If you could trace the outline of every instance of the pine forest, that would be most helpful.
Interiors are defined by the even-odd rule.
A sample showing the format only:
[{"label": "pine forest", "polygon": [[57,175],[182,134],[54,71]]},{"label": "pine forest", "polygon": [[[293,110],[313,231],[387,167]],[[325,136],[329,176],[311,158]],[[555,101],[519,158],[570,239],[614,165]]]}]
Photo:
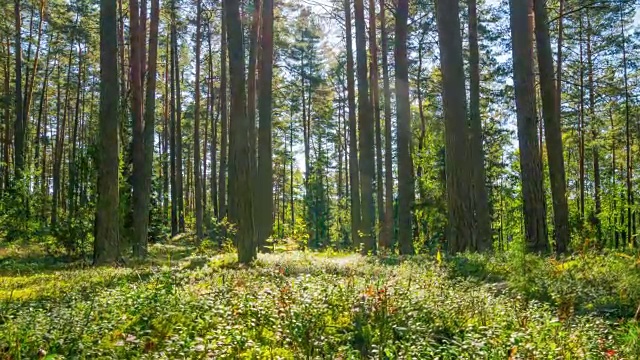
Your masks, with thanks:
[{"label": "pine forest", "polygon": [[0,359],[640,359],[640,1],[631,0],[0,0],[0,315]]}]

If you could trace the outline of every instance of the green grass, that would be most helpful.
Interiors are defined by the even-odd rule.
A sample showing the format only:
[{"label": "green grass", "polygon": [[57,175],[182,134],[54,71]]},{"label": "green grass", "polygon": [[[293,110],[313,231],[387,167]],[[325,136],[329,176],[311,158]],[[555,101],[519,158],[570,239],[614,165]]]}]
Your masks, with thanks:
[{"label": "green grass", "polygon": [[640,359],[640,327],[633,319],[640,297],[640,274],[635,259],[621,254],[579,256],[562,262],[517,254],[494,256],[467,255],[438,261],[429,256],[368,258],[347,254],[313,254],[297,252],[262,255],[253,267],[238,267],[232,254],[210,256],[194,255],[185,247],[155,246],[150,261],[119,268],[90,268],[83,262],[51,262],[13,250],[0,250],[0,359],[35,359],[40,358],[59,359],[208,359],[358,359],[362,358],[451,359],[507,359],[510,353],[514,359]]}]

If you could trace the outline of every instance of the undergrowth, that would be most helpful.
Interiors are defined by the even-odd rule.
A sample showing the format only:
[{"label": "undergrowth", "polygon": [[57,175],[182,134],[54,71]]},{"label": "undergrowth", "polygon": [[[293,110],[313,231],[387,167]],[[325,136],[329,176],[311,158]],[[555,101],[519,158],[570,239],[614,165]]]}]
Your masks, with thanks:
[{"label": "undergrowth", "polygon": [[624,254],[586,255],[560,261],[516,254],[491,256],[469,255],[446,259],[424,256],[403,259],[394,256],[377,258],[343,254],[316,254],[296,252],[264,255],[251,267],[238,267],[232,255],[192,255],[186,248],[155,247],[151,261],[118,268],[89,268],[83,261],[38,267],[34,259],[32,272],[23,260],[9,260],[6,251],[0,259],[0,359],[133,359],[363,359],[508,359],[635,359],[640,357],[639,327],[633,318],[640,296],[640,276],[635,259]]}]

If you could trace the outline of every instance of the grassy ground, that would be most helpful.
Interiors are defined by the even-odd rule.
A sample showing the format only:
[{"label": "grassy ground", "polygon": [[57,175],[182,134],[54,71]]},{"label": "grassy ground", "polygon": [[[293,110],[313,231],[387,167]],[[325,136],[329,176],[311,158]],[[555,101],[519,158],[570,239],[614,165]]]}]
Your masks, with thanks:
[{"label": "grassy ground", "polygon": [[119,268],[90,268],[83,262],[65,262],[60,259],[46,260],[36,251],[0,249],[0,359],[129,359],[133,358],[158,359],[358,359],[362,358],[393,359],[640,359],[640,328],[633,318],[640,298],[640,271],[634,258],[620,254],[579,256],[562,262],[515,254],[487,257],[471,255],[442,260],[425,256],[408,259],[393,257],[367,258],[346,254],[310,254],[297,252],[259,256],[259,261],[251,268],[237,267],[233,255],[192,255],[189,249],[177,246],[154,246],[152,260]]}]

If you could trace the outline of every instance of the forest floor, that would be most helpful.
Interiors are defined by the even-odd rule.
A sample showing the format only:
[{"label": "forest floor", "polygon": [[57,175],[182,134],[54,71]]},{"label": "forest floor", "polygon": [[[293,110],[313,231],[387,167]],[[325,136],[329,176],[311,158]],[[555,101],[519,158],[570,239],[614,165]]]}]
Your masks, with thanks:
[{"label": "forest floor", "polygon": [[356,359],[365,358],[388,359],[636,359],[640,358],[640,325],[633,319],[640,297],[640,272],[636,258],[620,253],[580,255],[561,261],[513,253],[491,256],[469,255],[442,259],[425,255],[404,259],[397,257],[364,257],[348,254],[295,252],[261,255],[253,267],[238,267],[233,254],[205,255],[180,246],[155,245],[150,260],[121,267],[91,268],[83,262],[66,262],[16,248],[0,248],[0,359],[205,359]]}]

